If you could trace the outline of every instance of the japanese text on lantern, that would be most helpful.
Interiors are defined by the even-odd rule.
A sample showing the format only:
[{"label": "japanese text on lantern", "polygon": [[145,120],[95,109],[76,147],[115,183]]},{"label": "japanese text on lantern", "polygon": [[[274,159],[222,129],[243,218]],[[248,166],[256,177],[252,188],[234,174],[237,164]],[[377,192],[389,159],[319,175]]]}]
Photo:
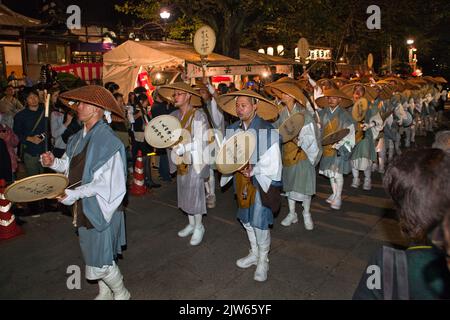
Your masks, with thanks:
[{"label": "japanese text on lantern", "polygon": [[209,50],[209,39],[207,30],[202,30],[201,33],[201,50],[205,55]]}]

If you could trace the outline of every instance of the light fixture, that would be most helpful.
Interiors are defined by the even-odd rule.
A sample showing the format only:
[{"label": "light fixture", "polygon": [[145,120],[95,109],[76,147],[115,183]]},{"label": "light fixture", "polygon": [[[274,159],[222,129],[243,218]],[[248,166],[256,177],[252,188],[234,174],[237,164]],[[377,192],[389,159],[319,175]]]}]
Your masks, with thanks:
[{"label": "light fixture", "polygon": [[263,78],[267,78],[269,75],[270,74],[266,71],[263,71],[262,74]]},{"label": "light fixture", "polygon": [[165,10],[164,10],[160,12],[160,17],[163,19],[169,19],[171,14],[170,13],[169,11]]},{"label": "light fixture", "polygon": [[284,49],[283,45],[278,45],[277,48],[277,54],[280,55],[284,55]]},{"label": "light fixture", "polygon": [[267,50],[267,54],[273,56],[274,52],[274,51],[273,47],[268,47]]},{"label": "light fixture", "polygon": [[262,48],[258,50],[258,53],[265,54],[265,50]]},{"label": "light fixture", "polygon": [[410,45],[414,44],[414,40],[412,39],[407,39],[407,44]]},{"label": "light fixture", "polygon": [[158,71],[158,74],[157,72],[155,76],[157,80],[160,80],[161,79],[161,75]]}]

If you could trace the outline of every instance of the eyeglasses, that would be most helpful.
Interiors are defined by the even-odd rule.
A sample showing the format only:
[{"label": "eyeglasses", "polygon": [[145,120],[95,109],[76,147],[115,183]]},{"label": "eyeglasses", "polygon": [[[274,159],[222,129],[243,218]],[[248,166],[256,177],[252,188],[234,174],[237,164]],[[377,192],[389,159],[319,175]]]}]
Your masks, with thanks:
[{"label": "eyeglasses", "polygon": [[186,92],[177,92],[179,93],[175,92],[173,95],[173,97],[174,97],[187,94]]}]

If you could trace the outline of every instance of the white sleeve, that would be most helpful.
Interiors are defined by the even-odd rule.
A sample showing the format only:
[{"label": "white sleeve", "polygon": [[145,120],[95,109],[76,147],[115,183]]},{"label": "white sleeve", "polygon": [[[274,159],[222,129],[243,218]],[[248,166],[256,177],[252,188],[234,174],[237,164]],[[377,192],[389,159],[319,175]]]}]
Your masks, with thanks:
[{"label": "white sleeve", "polygon": [[184,146],[186,151],[191,153],[192,161],[194,170],[199,174],[204,165],[203,157],[204,143],[206,147],[206,142],[203,141],[203,135],[207,132],[208,128],[206,121],[194,120],[192,126],[193,139],[191,143],[188,143]]},{"label": "white sleeve", "polygon": [[256,164],[252,171],[252,175],[254,175],[264,192],[267,192],[269,188],[272,181],[281,181],[282,167],[282,161],[280,148],[278,143],[274,143],[260,158]]},{"label": "white sleeve", "polygon": [[220,182],[220,186],[222,187],[229,183],[229,181],[231,181],[233,177],[233,174],[229,175],[224,175],[224,173],[221,177]]},{"label": "white sleeve", "polygon": [[51,131],[52,137],[56,139],[57,138],[61,136],[67,128],[65,126],[63,121],[65,116],[58,114],[51,113]]},{"label": "white sleeve", "polygon": [[57,172],[66,172],[68,169],[69,164],[69,160],[66,153],[65,152],[61,158],[55,158],[54,161],[53,165],[49,167],[51,169]]},{"label": "white sleeve", "polygon": [[108,223],[111,219],[113,214],[121,204],[126,192],[126,178],[123,169],[124,167],[119,150],[115,155],[108,160],[104,165],[95,172],[92,182],[83,185],[73,190],[69,190],[72,198],[76,200],[85,198],[95,196],[98,202],[103,215]]},{"label": "white sleeve", "polygon": [[222,110],[221,111],[215,99],[216,98],[212,98],[211,103],[211,114],[212,120],[215,126],[219,126],[216,129],[220,130],[222,133],[223,135],[224,127],[224,116]]},{"label": "white sleeve", "polygon": [[338,149],[342,146],[346,146],[345,147],[350,153],[355,144],[355,128],[354,124],[351,124],[351,125],[347,127],[350,131],[348,134],[337,143],[336,144],[336,149]]},{"label": "white sleeve", "polygon": [[371,126],[370,130],[372,131],[373,139],[376,140],[380,132],[382,131],[383,127],[383,121],[379,112],[377,112],[374,116],[370,118],[370,124]]},{"label": "white sleeve", "polygon": [[314,130],[314,124],[310,123],[302,128],[299,134],[299,141],[298,143],[301,148],[306,154],[309,160],[312,165],[316,165],[320,157],[320,150]]}]

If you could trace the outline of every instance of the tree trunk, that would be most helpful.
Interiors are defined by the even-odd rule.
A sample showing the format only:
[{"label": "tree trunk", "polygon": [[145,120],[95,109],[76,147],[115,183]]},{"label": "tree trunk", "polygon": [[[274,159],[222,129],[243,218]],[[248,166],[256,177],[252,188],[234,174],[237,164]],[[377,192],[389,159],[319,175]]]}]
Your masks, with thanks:
[{"label": "tree trunk", "polygon": [[215,52],[235,59],[240,59],[240,40],[243,29],[243,18],[239,15],[231,15],[223,17],[223,23],[218,24],[218,30],[216,48]]}]

